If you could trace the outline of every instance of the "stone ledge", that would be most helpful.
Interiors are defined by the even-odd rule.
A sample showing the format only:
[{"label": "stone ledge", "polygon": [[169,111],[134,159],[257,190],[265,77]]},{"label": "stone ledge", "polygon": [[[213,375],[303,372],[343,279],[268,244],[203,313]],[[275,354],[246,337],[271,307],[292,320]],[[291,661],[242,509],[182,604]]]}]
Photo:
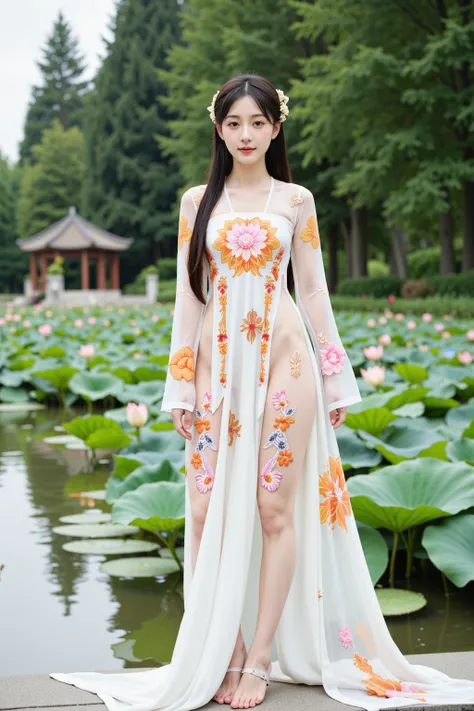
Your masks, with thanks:
[{"label": "stone ledge", "polygon": [[[58,681],[46,675],[22,675],[20,676],[0,677],[0,711],[40,711],[44,709],[51,711],[104,711],[106,707],[96,695]],[[291,706],[299,711],[314,711],[316,702],[318,711],[340,711],[357,708],[339,703],[328,696],[320,686],[310,687],[303,685],[282,684],[270,683],[265,700],[265,710],[270,711],[286,711]],[[411,663],[431,666],[453,677],[474,680],[474,652],[406,655]],[[423,705],[423,710],[444,711],[474,711],[474,703],[466,705],[453,704],[433,706]],[[201,708],[210,711],[215,711],[219,707],[214,701]],[[135,669],[120,669],[105,673],[134,673]],[[393,707],[394,711],[407,707]],[[143,667],[138,671],[146,671]]]}]

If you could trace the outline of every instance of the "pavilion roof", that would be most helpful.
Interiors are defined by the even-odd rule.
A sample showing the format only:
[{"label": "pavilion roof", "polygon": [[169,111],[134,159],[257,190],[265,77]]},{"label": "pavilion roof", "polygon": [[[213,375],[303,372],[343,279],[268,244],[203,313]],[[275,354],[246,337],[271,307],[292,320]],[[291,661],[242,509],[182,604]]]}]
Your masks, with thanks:
[{"label": "pavilion roof", "polygon": [[75,208],[71,207],[68,214],[64,218],[32,236],[15,241],[23,252],[33,252],[47,249],[64,250],[78,250],[95,248],[112,251],[126,251],[133,242],[133,238],[124,238],[113,234],[89,222],[77,214]]}]

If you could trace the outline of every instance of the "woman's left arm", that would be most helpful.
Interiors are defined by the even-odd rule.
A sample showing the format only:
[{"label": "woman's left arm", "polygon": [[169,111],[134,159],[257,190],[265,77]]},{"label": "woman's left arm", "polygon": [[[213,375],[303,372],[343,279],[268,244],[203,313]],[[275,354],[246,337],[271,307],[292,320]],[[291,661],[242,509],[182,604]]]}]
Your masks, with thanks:
[{"label": "woman's left arm", "polygon": [[323,262],[315,202],[312,193],[302,186],[301,193],[302,202],[298,206],[292,245],[291,256],[295,287],[296,301],[310,334],[322,372],[326,402],[330,412],[343,408],[362,400],[353,369],[342,343],[335,320],[328,290]]}]

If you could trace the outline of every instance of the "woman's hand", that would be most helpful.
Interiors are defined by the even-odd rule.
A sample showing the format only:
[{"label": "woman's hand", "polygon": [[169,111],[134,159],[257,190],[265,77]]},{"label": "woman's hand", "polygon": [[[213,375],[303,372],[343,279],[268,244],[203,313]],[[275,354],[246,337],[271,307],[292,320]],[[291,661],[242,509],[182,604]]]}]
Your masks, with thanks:
[{"label": "woman's hand", "polygon": [[[192,438],[191,429],[193,422],[193,413],[187,409],[173,408],[171,414],[173,421],[175,429],[180,435],[186,439],[191,440]],[[184,413],[184,427],[182,420]]]},{"label": "woman's hand", "polygon": [[330,411],[329,416],[330,414],[330,420],[334,430],[336,429],[345,421],[347,409],[346,407],[339,407],[334,410]]}]

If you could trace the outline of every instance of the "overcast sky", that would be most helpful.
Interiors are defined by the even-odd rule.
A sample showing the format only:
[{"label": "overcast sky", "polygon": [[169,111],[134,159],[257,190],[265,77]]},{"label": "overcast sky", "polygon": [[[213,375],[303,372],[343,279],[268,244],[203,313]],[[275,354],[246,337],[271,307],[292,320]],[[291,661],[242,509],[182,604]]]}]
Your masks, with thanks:
[{"label": "overcast sky", "polygon": [[33,84],[40,84],[40,74],[35,62],[42,59],[41,49],[50,35],[60,10],[71,27],[73,35],[78,38],[81,51],[85,55],[87,67],[85,79],[93,77],[104,53],[103,37],[110,38],[108,26],[115,13],[116,0],[0,0],[0,152],[16,162],[18,158],[18,145],[22,137],[25,117]]}]

